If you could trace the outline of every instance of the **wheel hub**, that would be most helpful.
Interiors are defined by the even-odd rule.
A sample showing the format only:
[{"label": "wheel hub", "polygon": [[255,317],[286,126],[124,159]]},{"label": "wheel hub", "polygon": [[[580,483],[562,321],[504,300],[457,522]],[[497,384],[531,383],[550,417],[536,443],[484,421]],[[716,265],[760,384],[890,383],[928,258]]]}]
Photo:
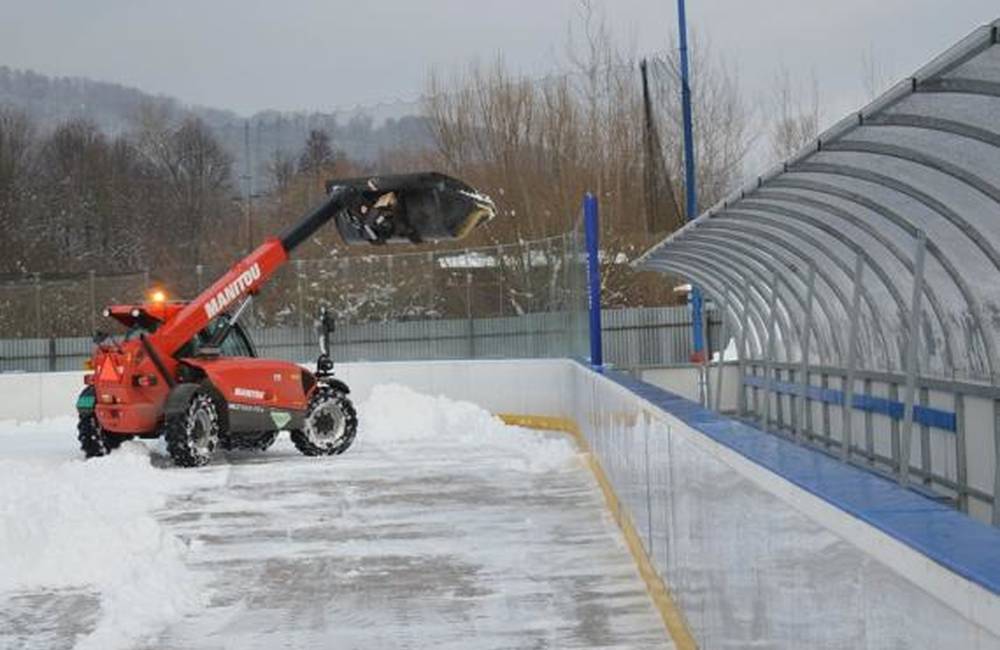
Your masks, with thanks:
[{"label": "wheel hub", "polygon": [[310,415],[305,424],[305,430],[310,439],[317,444],[336,444],[343,438],[346,432],[346,419],[337,402],[332,400],[318,406]]},{"label": "wheel hub", "polygon": [[190,418],[188,431],[190,443],[194,450],[200,454],[209,454],[214,452],[214,442],[211,433],[214,429],[214,412],[203,402],[199,400],[192,405],[192,413]]}]

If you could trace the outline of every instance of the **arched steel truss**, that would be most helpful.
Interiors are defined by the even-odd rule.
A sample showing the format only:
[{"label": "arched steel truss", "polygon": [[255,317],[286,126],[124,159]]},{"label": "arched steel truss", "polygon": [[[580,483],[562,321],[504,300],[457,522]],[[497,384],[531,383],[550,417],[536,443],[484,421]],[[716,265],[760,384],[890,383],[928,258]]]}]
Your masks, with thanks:
[{"label": "arched steel truss", "polygon": [[[858,366],[871,371],[906,372],[911,332],[916,334],[916,369],[922,375],[997,384],[1000,376],[1000,122],[1000,22],[984,27],[858,113],[843,120],[797,156],[714,207],[649,251],[637,265],[690,278],[722,305],[736,333],[743,329],[751,358],[766,355],[770,325],[775,326],[775,361],[801,362],[805,327],[809,324],[811,343],[807,363],[844,368],[852,325],[857,325]],[[807,279],[811,267],[816,274],[811,296]],[[918,247],[926,252],[925,263],[917,268]],[[855,268],[863,267],[862,282],[855,283]],[[922,288],[922,301],[913,300],[914,287]]]}]

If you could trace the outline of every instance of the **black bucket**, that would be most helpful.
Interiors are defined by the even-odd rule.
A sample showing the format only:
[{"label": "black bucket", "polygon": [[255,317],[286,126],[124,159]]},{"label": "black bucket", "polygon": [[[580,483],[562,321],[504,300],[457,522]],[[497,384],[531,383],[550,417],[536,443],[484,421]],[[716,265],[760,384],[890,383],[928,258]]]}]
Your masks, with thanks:
[{"label": "black bucket", "polygon": [[327,183],[328,194],[340,188],[348,188],[352,190],[344,208],[335,215],[336,226],[344,242],[348,244],[428,243],[460,239],[466,236],[476,228],[492,219],[497,214],[492,200],[461,181],[439,173],[420,173],[414,174],[379,176],[331,181]]}]

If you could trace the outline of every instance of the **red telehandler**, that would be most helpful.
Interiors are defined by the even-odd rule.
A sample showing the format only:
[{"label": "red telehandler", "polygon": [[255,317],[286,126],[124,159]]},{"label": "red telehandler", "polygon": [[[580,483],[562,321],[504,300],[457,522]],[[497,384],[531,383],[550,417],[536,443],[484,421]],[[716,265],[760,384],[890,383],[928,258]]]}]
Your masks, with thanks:
[{"label": "red telehandler", "polygon": [[128,329],[124,337],[116,338],[98,332],[86,386],[77,400],[79,442],[87,457],[104,456],[130,437],[164,438],[174,464],[191,467],[208,464],[217,448],[267,449],[282,430],[288,430],[295,445],[306,456],[343,454],[356,435],[357,417],[348,395],[349,387],[333,376],[328,340],[332,318],[324,311],[320,319],[320,353],[314,373],[290,362],[256,358],[253,345],[239,320],[261,287],[288,259],[292,251],[332,218],[346,244],[373,244],[434,242],[461,238],[496,215],[492,201],[460,181],[434,173],[330,181],[325,202],[280,237],[268,239],[190,302],[170,302],[160,293],[144,304],[109,306],[103,313]]}]

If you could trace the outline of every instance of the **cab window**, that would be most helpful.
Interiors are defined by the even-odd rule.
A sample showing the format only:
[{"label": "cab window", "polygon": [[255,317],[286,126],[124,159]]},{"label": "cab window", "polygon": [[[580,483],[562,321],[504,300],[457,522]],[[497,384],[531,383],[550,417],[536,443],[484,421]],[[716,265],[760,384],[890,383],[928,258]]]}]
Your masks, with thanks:
[{"label": "cab window", "polygon": [[233,357],[249,357],[253,356],[252,352],[248,343],[241,331],[236,328],[232,328],[220,346],[220,352],[222,356]]},{"label": "cab window", "polygon": [[[228,315],[222,315],[212,321],[191,340],[176,353],[175,358],[181,358],[193,356],[201,348],[210,344],[218,332],[228,321]],[[228,333],[219,347],[219,355],[229,357],[254,357],[255,353],[251,344],[239,326],[234,326]]]}]

